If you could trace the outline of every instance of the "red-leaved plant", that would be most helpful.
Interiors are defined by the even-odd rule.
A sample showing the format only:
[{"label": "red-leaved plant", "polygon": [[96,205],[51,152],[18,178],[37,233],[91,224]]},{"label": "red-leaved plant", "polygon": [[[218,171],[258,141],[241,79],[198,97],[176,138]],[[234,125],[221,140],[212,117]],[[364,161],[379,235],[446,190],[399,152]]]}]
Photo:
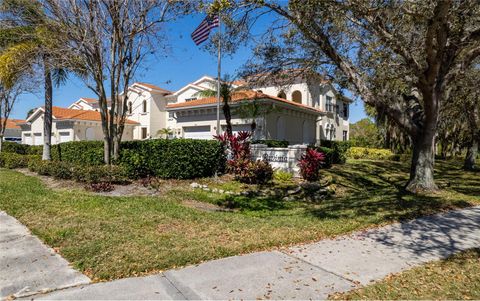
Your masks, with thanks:
[{"label": "red-leaved plant", "polygon": [[227,171],[234,174],[236,179],[241,182],[251,184],[263,184],[271,180],[273,176],[273,170],[269,163],[265,161],[252,161],[250,149],[250,139],[252,136],[252,132],[242,131],[230,136],[226,132],[222,135],[213,136],[225,146],[228,152]]},{"label": "red-leaved plant", "polygon": [[319,171],[324,163],[325,157],[324,153],[319,152],[314,149],[308,148],[306,153],[302,155],[299,161],[298,165],[300,168],[300,173],[303,179],[310,182],[318,181],[320,177]]}]

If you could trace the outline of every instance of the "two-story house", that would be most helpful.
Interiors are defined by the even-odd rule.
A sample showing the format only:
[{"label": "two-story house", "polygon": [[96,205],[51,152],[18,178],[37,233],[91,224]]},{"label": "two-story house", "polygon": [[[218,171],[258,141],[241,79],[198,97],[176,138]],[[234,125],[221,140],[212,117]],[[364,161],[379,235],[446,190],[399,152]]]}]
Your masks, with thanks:
[{"label": "two-story house", "polygon": [[[234,82],[233,86],[238,88],[238,92],[233,93],[231,104],[233,131],[250,130],[252,119],[255,119],[256,126],[255,139],[265,139],[286,140],[292,143],[318,143],[322,140],[348,140],[349,131],[348,112],[350,100],[339,96],[328,82],[324,81],[317,75],[307,77],[303,75],[295,75],[294,79],[289,78],[282,83],[268,76],[251,78],[244,82],[240,81]],[[216,110],[217,102],[215,97],[203,98],[199,96],[199,92],[208,89],[216,89],[216,78],[205,76],[166,97],[170,102],[167,107],[169,114],[168,126],[172,129],[177,137],[204,139],[211,139],[216,132]],[[245,110],[241,109],[247,103],[255,103],[261,113],[254,116],[245,116]],[[221,130],[225,130],[226,122],[221,111]]]}]

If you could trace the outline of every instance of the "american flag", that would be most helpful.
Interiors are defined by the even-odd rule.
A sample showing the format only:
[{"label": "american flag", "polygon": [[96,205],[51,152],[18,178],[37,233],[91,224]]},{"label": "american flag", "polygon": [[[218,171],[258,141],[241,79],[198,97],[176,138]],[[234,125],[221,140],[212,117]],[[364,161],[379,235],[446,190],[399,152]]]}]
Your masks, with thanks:
[{"label": "american flag", "polygon": [[219,26],[219,22],[218,15],[213,15],[215,16],[207,16],[200,24],[191,35],[191,36],[193,40],[197,46],[203,42],[208,39],[210,31],[214,28]]}]

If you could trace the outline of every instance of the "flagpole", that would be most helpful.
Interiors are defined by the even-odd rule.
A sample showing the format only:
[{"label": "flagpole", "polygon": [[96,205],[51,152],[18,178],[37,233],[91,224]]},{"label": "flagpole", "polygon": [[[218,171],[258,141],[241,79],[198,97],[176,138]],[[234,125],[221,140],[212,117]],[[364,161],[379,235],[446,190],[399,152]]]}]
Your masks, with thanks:
[{"label": "flagpole", "polygon": [[217,69],[217,132],[216,130],[217,135],[221,135],[220,120],[220,92],[221,82],[220,84],[221,76],[221,15],[219,12],[218,17],[219,27],[218,44],[218,48]]}]

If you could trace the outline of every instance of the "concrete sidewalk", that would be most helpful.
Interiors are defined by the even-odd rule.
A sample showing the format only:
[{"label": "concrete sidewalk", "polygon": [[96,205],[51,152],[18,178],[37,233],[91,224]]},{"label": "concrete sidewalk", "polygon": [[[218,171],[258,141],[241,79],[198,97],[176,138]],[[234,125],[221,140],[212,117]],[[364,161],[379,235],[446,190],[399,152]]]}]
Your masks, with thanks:
[{"label": "concrete sidewalk", "polygon": [[480,206],[422,218],[350,235],[277,251],[252,253],[247,255],[230,257],[152,276],[119,280],[107,283],[99,283],[60,290],[44,295],[36,295],[34,299],[256,299],[260,298],[279,299],[326,299],[330,293],[347,291],[361,285],[366,285],[386,276],[432,260],[438,260],[460,251],[475,247],[480,247]]},{"label": "concrete sidewalk", "polygon": [[54,252],[54,250],[44,245],[40,240],[30,233],[28,229],[14,218],[8,215],[4,212],[0,210],[0,300],[9,296],[18,297],[51,290],[89,283],[90,279],[81,273],[71,268],[66,260]]}]

